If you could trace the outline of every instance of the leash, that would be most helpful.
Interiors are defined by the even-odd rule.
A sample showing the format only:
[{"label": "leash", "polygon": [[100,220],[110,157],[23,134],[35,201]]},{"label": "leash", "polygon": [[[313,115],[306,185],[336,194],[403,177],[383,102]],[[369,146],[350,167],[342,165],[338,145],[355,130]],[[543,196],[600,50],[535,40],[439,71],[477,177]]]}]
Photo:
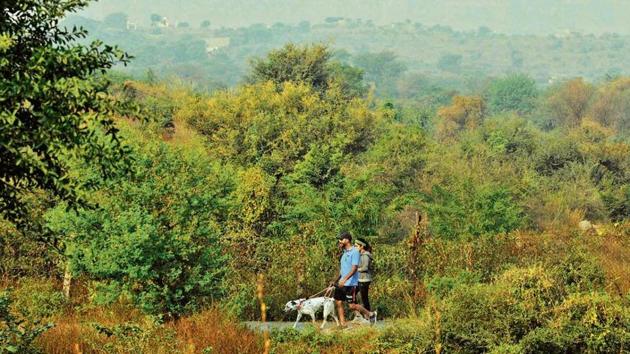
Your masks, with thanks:
[{"label": "leash", "polygon": [[314,298],[323,293],[324,293],[324,297],[330,297],[334,289],[334,286],[330,286],[323,289],[323,290],[311,296],[297,304],[297,310],[299,311],[306,300]]},{"label": "leash", "polygon": [[316,297],[321,294],[324,293],[325,298],[326,297],[330,297],[327,295],[330,295],[335,287],[332,286],[324,288],[322,291],[321,291],[313,295],[308,298],[309,299]]}]

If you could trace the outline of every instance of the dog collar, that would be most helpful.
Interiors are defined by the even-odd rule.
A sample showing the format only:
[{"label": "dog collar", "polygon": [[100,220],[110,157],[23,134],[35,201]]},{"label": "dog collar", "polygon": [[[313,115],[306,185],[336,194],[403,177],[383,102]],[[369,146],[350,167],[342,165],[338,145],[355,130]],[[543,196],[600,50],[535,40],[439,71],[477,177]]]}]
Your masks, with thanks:
[{"label": "dog collar", "polygon": [[303,304],[306,300],[307,299],[300,301],[297,306],[297,309],[298,311],[301,310]]}]

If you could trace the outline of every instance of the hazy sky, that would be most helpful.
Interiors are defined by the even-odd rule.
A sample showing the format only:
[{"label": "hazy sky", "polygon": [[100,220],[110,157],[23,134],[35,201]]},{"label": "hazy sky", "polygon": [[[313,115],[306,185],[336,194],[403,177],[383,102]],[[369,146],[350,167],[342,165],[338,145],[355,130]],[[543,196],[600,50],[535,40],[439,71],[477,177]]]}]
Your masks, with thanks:
[{"label": "hazy sky", "polygon": [[212,27],[229,26],[244,26],[256,23],[272,24],[276,22],[295,23],[306,20],[316,23],[330,16],[370,19],[379,24],[409,20],[427,25],[443,24],[461,30],[475,29],[481,26],[487,26],[498,32],[546,34],[569,30],[597,34],[608,32],[630,34],[630,0],[100,0],[89,7],[82,15],[99,19],[110,13],[121,11],[127,13],[132,21],[139,23],[147,23],[151,14],[156,13],[167,17],[172,21],[188,21],[194,26],[207,19],[211,21]]}]

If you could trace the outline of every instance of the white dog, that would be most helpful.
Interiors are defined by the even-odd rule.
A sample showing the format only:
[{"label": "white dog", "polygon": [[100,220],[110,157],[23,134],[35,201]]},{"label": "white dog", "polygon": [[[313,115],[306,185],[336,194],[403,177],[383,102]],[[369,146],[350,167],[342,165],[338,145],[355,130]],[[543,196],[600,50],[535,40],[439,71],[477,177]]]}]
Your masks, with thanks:
[{"label": "white dog", "polygon": [[292,300],[287,303],[284,308],[285,312],[296,310],[298,314],[296,321],[293,328],[296,328],[303,314],[309,315],[311,318],[314,325],[315,323],[315,314],[323,305],[323,321],[320,327],[324,329],[327,319],[331,314],[339,327],[339,321],[334,310],[334,299],[329,297],[315,297],[317,298]]}]

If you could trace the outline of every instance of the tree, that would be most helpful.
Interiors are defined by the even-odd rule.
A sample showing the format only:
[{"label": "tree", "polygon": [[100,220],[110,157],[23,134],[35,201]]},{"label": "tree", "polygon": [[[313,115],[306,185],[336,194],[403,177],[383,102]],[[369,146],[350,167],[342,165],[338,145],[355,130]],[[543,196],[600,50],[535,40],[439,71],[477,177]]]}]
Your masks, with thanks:
[{"label": "tree", "polygon": [[247,79],[249,83],[255,83],[271,81],[279,87],[286,82],[303,83],[322,93],[329,89],[333,85],[338,86],[345,96],[349,98],[365,95],[367,89],[363,83],[363,74],[362,70],[336,60],[331,60],[332,54],[326,46],[321,44],[300,47],[293,44],[288,44],[284,47],[270,52],[266,58],[252,60],[252,69]]},{"label": "tree", "polygon": [[377,93],[386,96],[394,96],[396,92],[396,82],[407,69],[405,64],[398,60],[396,54],[390,51],[385,51],[378,53],[368,53],[360,54],[354,57],[353,62],[355,65],[364,70],[365,74],[365,79],[368,83],[373,82],[376,86]]},{"label": "tree", "polygon": [[280,177],[292,172],[295,166],[310,149],[311,145],[332,144],[345,153],[357,153],[365,151],[375,139],[378,123],[383,117],[367,108],[368,103],[362,100],[352,100],[348,102],[337,87],[333,87],[323,95],[304,83],[284,82],[280,90],[270,81],[265,83],[249,85],[232,92],[217,93],[210,100],[201,102],[195,107],[190,107],[186,115],[180,114],[196,130],[207,137],[212,154],[222,160],[235,162],[246,167],[259,166],[269,175]]},{"label": "tree", "polygon": [[398,97],[408,99],[412,99],[429,107],[439,107],[448,105],[451,102],[452,98],[457,92],[453,90],[449,90],[440,86],[438,83],[423,74],[417,73],[410,73],[401,78],[397,83],[397,87]]},{"label": "tree", "polygon": [[338,84],[342,92],[343,92],[349,97],[359,97],[364,96],[367,92],[367,87],[363,80],[363,75],[364,73],[362,69],[337,61],[333,61],[328,64],[328,69],[330,77],[330,82]]},{"label": "tree", "polygon": [[[76,212],[67,212],[63,204],[47,213],[48,227],[56,233],[68,235],[66,252],[69,257],[72,271],[97,281],[97,299],[106,302],[115,301],[123,293],[130,295],[135,304],[148,313],[163,315],[167,318],[175,318],[184,313],[189,313],[220,294],[226,260],[219,241],[228,204],[227,194],[233,189],[229,170],[208,159],[199,143],[188,140],[186,146],[150,141],[136,133],[134,137],[134,174],[113,180],[100,182],[100,192],[91,196],[99,205],[99,209],[80,209]],[[95,178],[93,169],[89,166],[78,171],[86,179]]]},{"label": "tree", "polygon": [[519,114],[527,114],[532,112],[535,107],[535,101],[538,95],[538,91],[534,80],[527,76],[522,74],[514,74],[492,81],[485,95],[491,113],[515,112]]},{"label": "tree", "polygon": [[457,54],[443,54],[439,59],[437,65],[440,70],[451,72],[459,72],[461,68],[462,56]]},{"label": "tree", "polygon": [[150,15],[150,18],[152,25],[156,25],[158,22],[162,21],[163,17],[163,16],[154,13]]},{"label": "tree", "polygon": [[86,6],[89,1],[75,0],[35,0],[31,1],[2,1],[0,24],[0,167],[0,213],[13,221],[21,221],[24,208],[23,193],[40,188],[50,191],[53,195],[67,201],[72,205],[79,202],[76,179],[69,175],[66,160],[69,155],[100,162],[101,169],[107,176],[116,170],[116,161],[125,153],[125,149],[119,140],[112,114],[121,107],[108,93],[109,81],[102,75],[117,62],[127,63],[129,56],[115,47],[104,46],[98,40],[88,45],[78,44],[76,40],[86,37],[86,31],[81,28],[66,29],[58,27],[58,22],[69,12],[78,10]]},{"label": "tree", "polygon": [[486,26],[480,26],[477,30],[477,35],[481,37],[488,37],[492,35],[493,33],[492,29]]},{"label": "tree", "polygon": [[311,25],[309,21],[301,21],[297,26],[298,29],[300,33],[309,33],[311,29]]},{"label": "tree", "polygon": [[451,137],[458,132],[466,128],[471,129],[478,127],[482,122],[485,112],[485,105],[481,97],[471,96],[455,96],[451,105],[440,109],[437,114],[441,119],[438,128],[439,135],[443,137]]},{"label": "tree", "polygon": [[208,20],[205,20],[201,22],[200,27],[204,29],[206,29],[210,28],[211,24],[212,23]]},{"label": "tree", "polygon": [[588,109],[592,97],[595,92],[594,88],[590,85],[586,83],[581,78],[569,81],[552,90],[546,101],[546,105],[551,114],[556,126],[557,125],[568,127],[574,127],[579,126]]},{"label": "tree", "polygon": [[621,134],[627,134],[630,130],[630,78],[625,77],[614,80],[600,88],[593,103],[591,110],[594,119],[606,127],[613,127]]},{"label": "tree", "polygon": [[516,69],[520,69],[523,67],[524,59],[523,54],[521,51],[517,50],[512,50],[511,55],[512,66]]},{"label": "tree", "polygon": [[252,70],[247,79],[250,83],[272,81],[278,86],[285,82],[298,82],[307,84],[317,90],[321,91],[325,90],[328,84],[329,73],[326,67],[331,55],[326,46],[319,44],[301,47],[291,43],[286,45],[281,49],[271,51],[266,58],[262,58],[255,59],[251,62]]},{"label": "tree", "polygon": [[107,15],[103,20],[103,24],[108,27],[119,29],[126,29],[127,27],[128,15],[122,12],[117,12]]},{"label": "tree", "polygon": [[492,235],[512,231],[524,223],[523,210],[515,201],[511,191],[503,186],[491,184],[475,185],[469,183],[461,185],[450,186],[451,190],[435,185],[427,199],[427,207],[431,222],[431,228],[434,234],[442,238],[451,239],[463,238],[470,236]]}]

